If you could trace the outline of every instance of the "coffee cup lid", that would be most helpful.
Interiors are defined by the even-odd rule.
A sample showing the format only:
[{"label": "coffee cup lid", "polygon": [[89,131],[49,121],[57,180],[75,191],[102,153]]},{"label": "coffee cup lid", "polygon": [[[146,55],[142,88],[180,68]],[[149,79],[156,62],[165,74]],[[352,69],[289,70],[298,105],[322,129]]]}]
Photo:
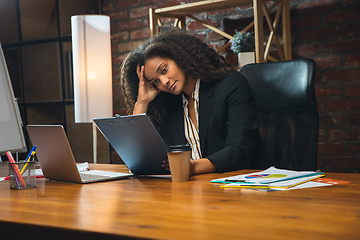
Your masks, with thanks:
[{"label": "coffee cup lid", "polygon": [[168,152],[177,152],[190,151],[191,149],[190,145],[188,144],[183,144],[179,145],[174,145],[168,146],[167,151]]}]

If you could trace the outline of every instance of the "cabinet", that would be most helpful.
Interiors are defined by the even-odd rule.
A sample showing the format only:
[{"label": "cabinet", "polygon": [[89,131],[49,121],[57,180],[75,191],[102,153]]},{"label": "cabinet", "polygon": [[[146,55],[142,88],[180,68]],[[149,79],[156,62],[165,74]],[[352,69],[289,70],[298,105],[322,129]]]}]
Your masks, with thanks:
[{"label": "cabinet", "polygon": [[[92,160],[92,125],[83,123],[75,124],[74,117],[74,106],[72,82],[71,55],[72,48],[71,39],[71,16],[81,14],[100,13],[100,0],[95,0],[8,0],[0,0],[0,39],[3,49],[15,95],[18,100],[24,127],[29,124],[64,125],[73,152],[77,161],[82,162]],[[99,134],[98,144],[99,148],[98,155],[99,162],[109,163],[109,143]],[[31,143],[27,137],[28,149],[31,149]],[[20,158],[25,158],[27,154],[25,154]],[[24,129],[25,136],[27,136],[25,128]]]},{"label": "cabinet", "polygon": [[[218,10],[245,5],[249,4],[253,4],[254,12],[254,21],[241,31],[246,31],[254,25],[255,37],[255,46],[256,62],[259,63],[270,61],[279,61],[269,55],[271,46],[274,44],[278,52],[281,61],[287,60],[291,60],[291,40],[290,19],[289,0],[281,0],[271,1],[271,4],[266,4],[270,2],[265,0],[206,0],[203,1],[157,9],[149,9],[149,16],[150,28],[152,36],[158,33],[158,26],[162,25],[161,18],[170,18],[175,19],[174,27],[186,28],[186,16],[202,24],[206,27],[231,40],[232,36],[214,27],[207,24],[203,21],[194,16],[194,14],[210,11]],[[266,43],[264,43],[264,29],[263,22],[264,16],[270,32]],[[282,15],[282,39],[283,45],[281,45],[278,37],[276,31],[280,23],[280,18]],[[273,19],[269,16],[272,10],[276,10],[275,16]],[[217,51],[221,52],[231,43],[229,42]]]}]

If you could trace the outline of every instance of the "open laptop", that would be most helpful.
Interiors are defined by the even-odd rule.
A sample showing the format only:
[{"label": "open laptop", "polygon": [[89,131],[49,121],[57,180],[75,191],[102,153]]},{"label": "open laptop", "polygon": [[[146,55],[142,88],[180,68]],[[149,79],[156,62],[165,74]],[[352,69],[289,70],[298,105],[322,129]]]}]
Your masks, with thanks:
[{"label": "open laptop", "polygon": [[32,144],[37,146],[36,154],[45,178],[53,180],[63,181],[77,183],[87,183],[110,180],[126,178],[133,176],[131,173],[124,173],[104,171],[94,170],[79,172],[71,149],[66,135],[62,125],[27,125],[27,130],[29,134]]},{"label": "open laptop", "polygon": [[167,159],[167,152],[166,154],[167,145],[149,119],[146,114],[142,114],[138,115],[134,115],[124,116],[116,115],[116,117],[96,119],[93,120],[100,131],[109,142],[121,158],[126,165],[134,175],[170,175],[169,171],[162,167],[163,160]]}]

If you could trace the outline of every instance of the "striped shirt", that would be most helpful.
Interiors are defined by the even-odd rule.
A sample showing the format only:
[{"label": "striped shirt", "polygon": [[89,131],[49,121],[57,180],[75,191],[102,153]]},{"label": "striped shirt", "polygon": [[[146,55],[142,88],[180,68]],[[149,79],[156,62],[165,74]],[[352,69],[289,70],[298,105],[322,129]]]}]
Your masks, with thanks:
[{"label": "striped shirt", "polygon": [[[188,101],[183,92],[182,97],[183,102],[184,124],[185,136],[192,149],[191,159],[202,159],[200,145],[200,141],[198,129],[196,129],[195,125],[190,118],[188,107],[189,102]],[[199,96],[200,80],[198,79],[195,86],[195,89],[192,95],[194,101],[195,117],[196,115],[197,126],[199,126],[199,120],[198,122],[199,114]]]}]

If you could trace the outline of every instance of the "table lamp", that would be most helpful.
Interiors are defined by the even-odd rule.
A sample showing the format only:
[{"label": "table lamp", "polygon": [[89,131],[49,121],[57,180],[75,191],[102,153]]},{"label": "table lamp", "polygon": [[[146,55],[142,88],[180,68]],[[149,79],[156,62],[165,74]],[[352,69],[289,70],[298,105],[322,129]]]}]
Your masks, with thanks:
[{"label": "table lamp", "polygon": [[77,15],[71,17],[72,35],[73,67],[74,91],[74,99],[75,123],[92,123],[93,127],[93,153],[94,163],[96,163],[97,153],[97,144],[96,127],[93,121],[94,118],[103,118],[113,116],[112,83],[111,54],[110,25],[110,20],[109,16],[101,15]]}]

